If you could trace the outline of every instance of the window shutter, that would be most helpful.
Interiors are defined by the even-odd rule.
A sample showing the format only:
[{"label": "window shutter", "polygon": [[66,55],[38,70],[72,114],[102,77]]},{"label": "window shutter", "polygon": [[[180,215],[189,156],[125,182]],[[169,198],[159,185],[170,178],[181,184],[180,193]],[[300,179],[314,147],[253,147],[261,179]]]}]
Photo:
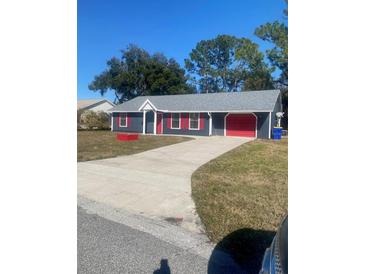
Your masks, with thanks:
[{"label": "window shutter", "polygon": [[181,129],[184,129],[185,127],[185,113],[181,113],[180,115],[181,119],[180,123],[181,127]]},{"label": "window shutter", "polygon": [[181,126],[182,129],[186,129],[189,128],[188,123],[189,122],[188,117],[188,113],[182,113],[181,116],[182,117]]},{"label": "window shutter", "polygon": [[126,121],[127,127],[130,127],[131,119],[129,118],[131,118],[127,112],[126,114]]},{"label": "window shutter", "polygon": [[167,128],[171,129],[171,121],[172,123],[171,118],[171,113],[168,113],[167,126]]},{"label": "window shutter", "polygon": [[199,129],[201,129],[199,130],[204,129],[204,124],[205,120],[204,117],[204,113],[200,113],[200,118],[199,116],[200,121],[199,122],[200,126]]}]

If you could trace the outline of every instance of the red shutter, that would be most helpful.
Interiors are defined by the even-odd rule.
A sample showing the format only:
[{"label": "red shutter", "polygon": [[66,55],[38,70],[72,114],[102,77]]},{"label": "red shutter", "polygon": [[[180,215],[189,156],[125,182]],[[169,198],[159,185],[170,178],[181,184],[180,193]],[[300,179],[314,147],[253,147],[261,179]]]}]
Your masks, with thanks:
[{"label": "red shutter", "polygon": [[127,127],[130,127],[131,119],[129,118],[131,118],[127,112],[126,114],[126,121]]},{"label": "red shutter", "polygon": [[205,121],[204,117],[204,113],[200,113],[200,118],[199,116],[200,122],[199,120],[200,124],[200,128],[198,129],[204,129],[204,121]]},{"label": "red shutter", "polygon": [[168,113],[167,126],[167,128],[171,129],[171,113]]},{"label": "red shutter", "polygon": [[116,113],[117,115],[116,116],[117,128],[121,127],[120,126],[120,113]]},{"label": "red shutter", "polygon": [[182,118],[181,123],[181,128],[184,129],[188,128],[187,121],[188,123],[188,117],[187,115],[189,114],[185,113],[181,113],[181,120]]}]

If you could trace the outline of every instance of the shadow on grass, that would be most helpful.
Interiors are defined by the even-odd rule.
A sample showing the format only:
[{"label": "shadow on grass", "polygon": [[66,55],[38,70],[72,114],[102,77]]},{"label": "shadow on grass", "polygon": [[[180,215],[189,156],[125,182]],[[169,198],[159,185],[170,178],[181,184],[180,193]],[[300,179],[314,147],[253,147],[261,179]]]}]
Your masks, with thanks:
[{"label": "shadow on grass", "polygon": [[[261,264],[266,248],[269,247],[274,237],[276,232],[272,231],[257,230],[251,229],[241,229],[236,231],[235,231],[223,238],[215,247],[209,260],[208,270],[208,274],[213,274],[226,273],[229,262],[227,264],[227,259],[223,259],[225,262],[222,263],[222,256],[224,258],[224,253],[228,253],[240,267],[242,269],[232,268],[236,271],[231,270],[230,273],[242,273],[257,274],[260,270]],[[221,265],[227,265],[224,267]]]}]

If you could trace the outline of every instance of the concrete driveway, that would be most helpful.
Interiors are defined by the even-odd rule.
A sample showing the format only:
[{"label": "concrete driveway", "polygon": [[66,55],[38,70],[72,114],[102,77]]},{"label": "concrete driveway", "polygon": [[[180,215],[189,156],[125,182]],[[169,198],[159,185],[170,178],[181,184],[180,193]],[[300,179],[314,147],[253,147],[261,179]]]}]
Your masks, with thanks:
[{"label": "concrete driveway", "polygon": [[149,217],[174,222],[191,231],[196,232],[202,231],[199,218],[195,211],[195,206],[191,196],[191,175],[198,167],[226,152],[250,140],[243,138],[231,138],[214,136],[197,138],[193,140],[147,151],[138,154],[113,158],[78,163],[78,194],[84,197],[113,207],[122,209]]}]

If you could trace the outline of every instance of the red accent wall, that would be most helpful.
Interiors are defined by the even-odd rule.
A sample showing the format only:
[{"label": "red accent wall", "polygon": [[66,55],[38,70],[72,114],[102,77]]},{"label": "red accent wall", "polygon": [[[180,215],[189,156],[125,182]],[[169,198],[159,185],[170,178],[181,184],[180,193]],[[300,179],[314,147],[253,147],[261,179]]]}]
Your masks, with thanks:
[{"label": "red accent wall", "polygon": [[204,118],[204,113],[200,113],[200,118],[199,116],[200,122],[199,120],[200,124],[199,130],[204,129],[205,124],[204,126],[205,119]]},{"label": "red accent wall", "polygon": [[162,123],[163,115],[162,113],[158,113],[157,116],[157,134],[162,134],[163,132],[163,128]]}]

